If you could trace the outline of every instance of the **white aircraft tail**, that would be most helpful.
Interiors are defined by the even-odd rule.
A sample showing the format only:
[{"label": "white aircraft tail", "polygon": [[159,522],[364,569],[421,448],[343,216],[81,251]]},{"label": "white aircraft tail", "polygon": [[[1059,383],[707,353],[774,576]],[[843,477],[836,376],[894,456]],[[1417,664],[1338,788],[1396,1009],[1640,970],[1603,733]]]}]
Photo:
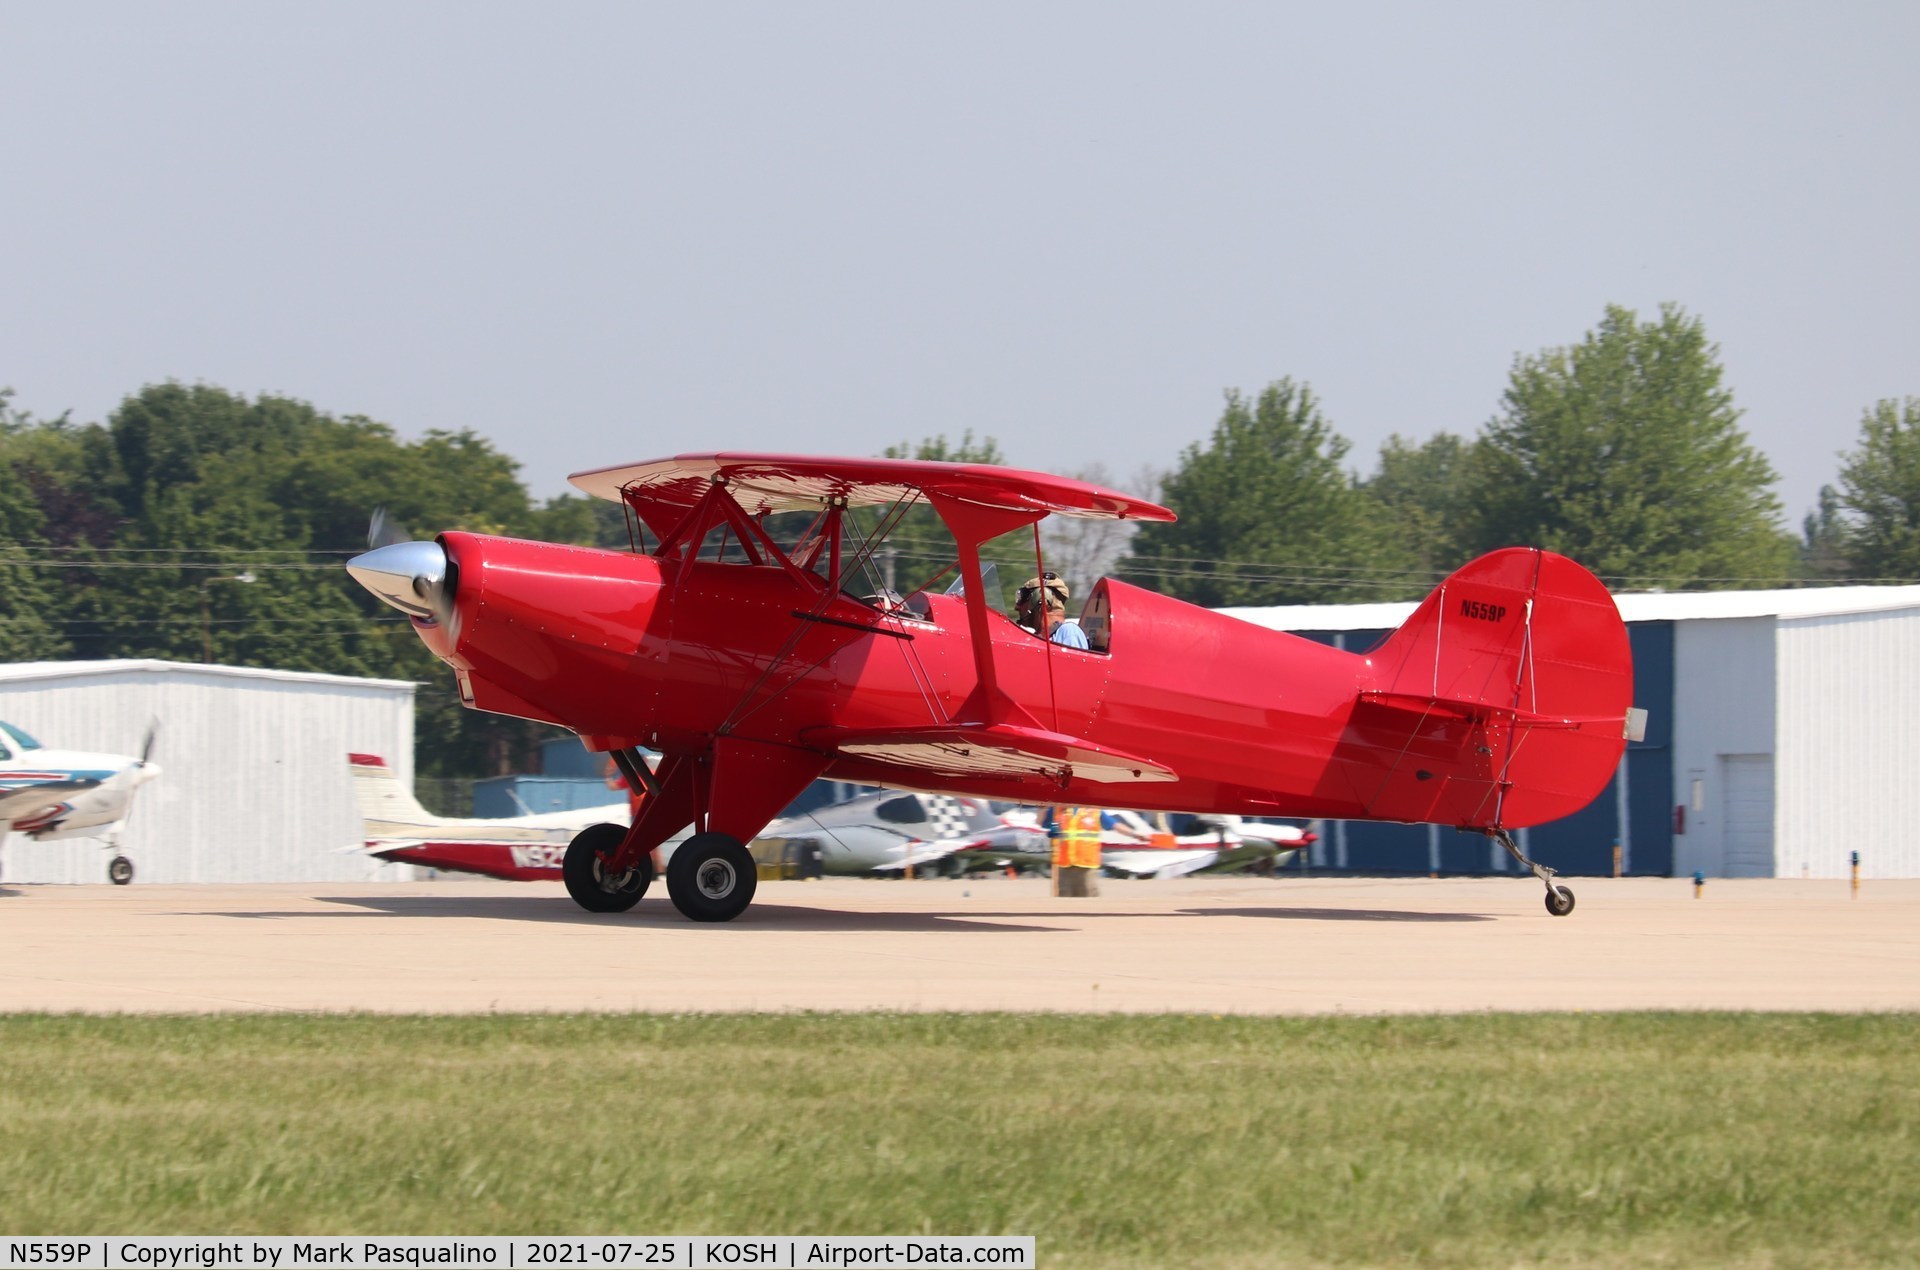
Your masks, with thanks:
[{"label": "white aircraft tail", "polygon": [[348,756],[352,774],[356,803],[363,819],[370,826],[411,826],[424,829],[436,827],[442,820],[425,809],[410,790],[403,787],[384,758],[374,755],[355,753]]}]

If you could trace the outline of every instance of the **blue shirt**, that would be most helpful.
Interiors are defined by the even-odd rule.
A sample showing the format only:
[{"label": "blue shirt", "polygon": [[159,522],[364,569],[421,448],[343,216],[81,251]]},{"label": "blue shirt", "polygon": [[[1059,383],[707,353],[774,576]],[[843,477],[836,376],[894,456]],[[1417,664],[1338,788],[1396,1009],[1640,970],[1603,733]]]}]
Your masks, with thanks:
[{"label": "blue shirt", "polygon": [[1062,619],[1053,627],[1051,638],[1052,642],[1068,647],[1083,649],[1089,649],[1088,637],[1075,619]]}]

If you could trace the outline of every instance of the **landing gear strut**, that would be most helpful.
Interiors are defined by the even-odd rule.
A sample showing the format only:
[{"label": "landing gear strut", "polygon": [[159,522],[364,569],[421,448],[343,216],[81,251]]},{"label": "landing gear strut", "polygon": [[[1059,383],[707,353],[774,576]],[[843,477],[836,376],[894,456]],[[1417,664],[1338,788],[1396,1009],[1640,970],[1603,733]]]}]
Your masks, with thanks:
[{"label": "landing gear strut", "polygon": [[1501,845],[1522,866],[1534,874],[1546,887],[1545,908],[1552,915],[1557,917],[1569,915],[1576,905],[1572,890],[1555,882],[1556,872],[1549,867],[1534,862],[1520,851],[1510,832],[1504,829],[1488,830],[1488,835]]}]

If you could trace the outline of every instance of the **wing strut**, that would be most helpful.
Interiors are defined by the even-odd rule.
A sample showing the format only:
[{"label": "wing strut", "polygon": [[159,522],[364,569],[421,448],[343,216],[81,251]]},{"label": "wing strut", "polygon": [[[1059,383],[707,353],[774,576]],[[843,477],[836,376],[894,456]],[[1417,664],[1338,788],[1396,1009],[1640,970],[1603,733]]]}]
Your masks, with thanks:
[{"label": "wing strut", "polygon": [[1006,722],[1039,729],[1039,723],[999,687],[994,665],[991,633],[979,549],[981,544],[1001,534],[1038,521],[1046,514],[1044,510],[1012,509],[971,502],[931,489],[926,495],[951,532],[958,548],[972,648],[978,681],[977,692],[962,705],[958,718],[964,721],[994,724]]}]

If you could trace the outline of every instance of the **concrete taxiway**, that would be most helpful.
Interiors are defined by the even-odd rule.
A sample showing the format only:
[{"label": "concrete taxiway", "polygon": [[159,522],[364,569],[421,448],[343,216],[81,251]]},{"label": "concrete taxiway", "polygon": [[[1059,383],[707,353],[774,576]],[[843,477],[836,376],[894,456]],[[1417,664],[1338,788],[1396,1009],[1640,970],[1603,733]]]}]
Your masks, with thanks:
[{"label": "concrete taxiway", "polygon": [[1546,913],[1537,883],[1512,879],[1193,878],[1151,882],[1105,881],[1097,899],[1053,899],[1044,880],[992,877],[965,880],[764,882],[753,908],[730,925],[699,925],[680,919],[659,887],[627,915],[590,915],[574,907],[558,885],[455,881],[388,885],[0,886],[0,1010],[111,1012],[323,1011],[450,1012],[524,1011],[955,1010],[1146,1011],[1271,1014],[1653,1009],[1920,1010],[1920,881],[1869,881],[1855,898],[1844,881],[1711,880],[1699,900],[1685,879],[1570,879],[1579,907],[1565,919]]}]

